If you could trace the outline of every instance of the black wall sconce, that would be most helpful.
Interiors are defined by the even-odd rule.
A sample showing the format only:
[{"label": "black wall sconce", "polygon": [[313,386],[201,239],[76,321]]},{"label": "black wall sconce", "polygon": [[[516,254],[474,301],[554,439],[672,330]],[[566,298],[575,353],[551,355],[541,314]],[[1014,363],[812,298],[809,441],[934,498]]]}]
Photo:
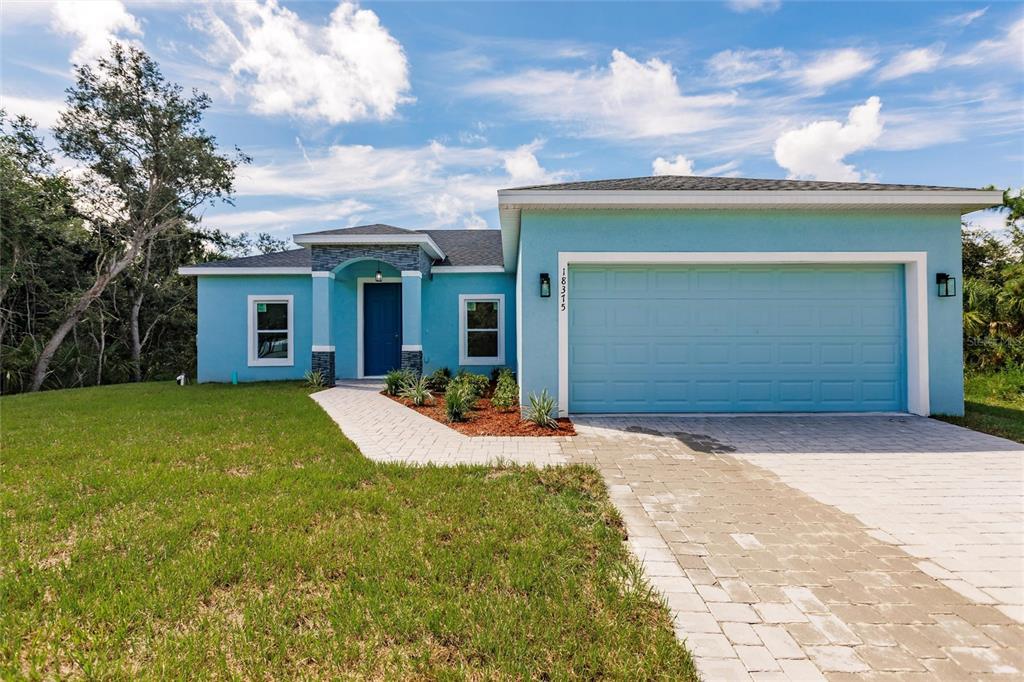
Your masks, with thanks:
[{"label": "black wall sconce", "polygon": [[548,273],[540,273],[540,296],[545,298],[551,296],[551,284],[550,277]]},{"label": "black wall sconce", "polygon": [[946,273],[936,273],[936,281],[939,297],[956,297],[956,278],[950,276]]}]

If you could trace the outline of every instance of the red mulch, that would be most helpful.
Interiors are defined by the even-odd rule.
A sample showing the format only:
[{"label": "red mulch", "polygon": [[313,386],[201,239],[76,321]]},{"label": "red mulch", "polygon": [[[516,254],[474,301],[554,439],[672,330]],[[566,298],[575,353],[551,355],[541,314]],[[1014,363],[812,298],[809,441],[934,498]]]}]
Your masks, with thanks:
[{"label": "red mulch", "polygon": [[443,395],[435,395],[433,404],[420,407],[415,406],[407,399],[401,397],[388,395],[384,390],[382,394],[420,413],[468,436],[573,436],[577,434],[572,423],[568,418],[557,418],[558,429],[545,428],[523,420],[518,407],[504,412],[493,407],[489,398],[479,399],[464,422],[448,422],[445,415]]}]

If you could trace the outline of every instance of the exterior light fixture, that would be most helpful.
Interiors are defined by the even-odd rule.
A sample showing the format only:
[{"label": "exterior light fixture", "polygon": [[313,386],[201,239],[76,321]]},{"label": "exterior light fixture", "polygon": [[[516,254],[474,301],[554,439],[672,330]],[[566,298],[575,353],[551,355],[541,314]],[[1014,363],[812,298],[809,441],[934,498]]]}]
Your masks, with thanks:
[{"label": "exterior light fixture", "polygon": [[946,273],[936,273],[936,281],[939,297],[956,297],[956,278],[950,276]]},{"label": "exterior light fixture", "polygon": [[548,273],[540,273],[540,296],[545,298],[551,296],[551,286],[550,277]]},{"label": "exterior light fixture", "polygon": [[379,283],[383,281],[383,276],[380,267],[379,263],[378,262],[378,267],[375,273],[374,278],[375,282]]}]

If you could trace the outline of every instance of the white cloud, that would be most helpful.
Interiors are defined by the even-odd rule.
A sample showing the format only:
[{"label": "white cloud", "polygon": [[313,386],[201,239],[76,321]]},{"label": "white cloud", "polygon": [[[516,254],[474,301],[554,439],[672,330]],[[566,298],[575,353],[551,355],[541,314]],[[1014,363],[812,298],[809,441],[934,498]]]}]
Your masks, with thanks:
[{"label": "white cloud", "polygon": [[478,214],[496,207],[496,190],[503,187],[556,182],[566,178],[566,173],[546,171],[535,156],[543,143],[536,142],[508,149],[492,147],[450,147],[437,142],[417,147],[397,147],[379,148],[367,145],[336,145],[320,151],[307,148],[308,160],[294,153],[290,162],[249,166],[239,169],[236,184],[239,197],[270,196],[337,201],[348,198],[387,213],[366,218],[411,227],[485,227],[487,222]]},{"label": "white cloud", "polygon": [[619,50],[614,50],[609,67],[577,71],[545,70],[537,69],[471,83],[466,89],[471,94],[498,98],[536,118],[574,124],[583,135],[632,139],[694,133],[719,127],[728,123],[727,110],[738,100],[735,92],[688,97],[682,94],[671,64],[655,58],[642,63]]},{"label": "white cloud", "polygon": [[909,75],[933,71],[939,66],[942,54],[941,48],[935,47],[924,47],[905,51],[898,54],[885,65],[879,72],[878,79],[884,81],[902,78]]},{"label": "white cloud", "polygon": [[727,4],[732,11],[743,13],[753,11],[759,11],[768,13],[776,11],[781,5],[781,0],[729,0]]},{"label": "white cloud", "polygon": [[690,176],[695,174],[692,161],[680,153],[672,161],[659,156],[652,163],[652,171],[654,176],[667,175],[671,175]]},{"label": "white cloud", "polygon": [[980,9],[956,15],[952,15],[942,20],[942,24],[965,27],[972,23],[984,15],[989,8],[987,6]]},{"label": "white cloud", "polygon": [[876,63],[875,59],[863,51],[852,48],[844,48],[822,53],[810,63],[802,67],[800,77],[804,84],[813,88],[824,88],[855,77],[871,69]]},{"label": "white cloud", "polygon": [[845,124],[835,120],[816,121],[798,129],[789,131],[780,136],[774,146],[775,161],[788,171],[788,178],[801,179],[843,181],[858,181],[873,178],[858,171],[851,165],[842,162],[847,155],[875,146],[883,131],[883,123],[880,117],[881,102],[878,97],[871,97],[864,104],[855,106],[850,111]]},{"label": "white cloud", "polygon": [[78,45],[69,58],[73,64],[85,64],[105,55],[109,51],[111,42],[126,41],[126,35],[141,36],[143,32],[140,24],[136,18],[128,12],[123,3],[118,0],[93,0],[89,2],[82,2],[74,0],[62,0],[52,5],[52,18],[51,27],[58,33],[72,36],[78,40]]},{"label": "white cloud", "polygon": [[708,60],[708,69],[716,81],[724,85],[737,85],[761,81],[776,75],[792,66],[793,56],[781,48],[757,50],[725,50],[717,53]]},{"label": "white cloud", "polygon": [[19,115],[26,115],[42,128],[51,128],[56,124],[60,111],[64,106],[63,100],[25,97],[6,94],[1,94],[0,99],[0,108],[4,109],[9,117],[13,118]]},{"label": "white cloud", "polygon": [[949,61],[950,65],[963,66],[973,66],[981,64],[994,64],[1002,62],[1008,62],[1019,69],[1024,67],[1024,17],[1009,25],[1000,37],[982,40]]},{"label": "white cloud", "polygon": [[360,215],[370,210],[371,206],[358,200],[346,199],[340,201],[311,203],[279,209],[275,209],[225,212],[203,219],[206,224],[232,233],[262,230],[272,231],[293,228],[298,232],[302,225],[312,222],[333,221],[359,222]]},{"label": "white cloud", "polygon": [[368,119],[384,120],[394,117],[400,104],[411,102],[408,63],[402,46],[381,24],[377,15],[350,2],[341,2],[331,14],[327,26],[312,26],[274,0],[267,0],[263,3],[235,3],[230,6],[234,14],[225,20],[211,9],[204,17],[192,17],[191,26],[206,31],[213,39],[211,58],[228,62],[233,78],[221,84],[229,96],[240,90],[248,94],[253,112],[270,115],[284,114],[336,124]]}]

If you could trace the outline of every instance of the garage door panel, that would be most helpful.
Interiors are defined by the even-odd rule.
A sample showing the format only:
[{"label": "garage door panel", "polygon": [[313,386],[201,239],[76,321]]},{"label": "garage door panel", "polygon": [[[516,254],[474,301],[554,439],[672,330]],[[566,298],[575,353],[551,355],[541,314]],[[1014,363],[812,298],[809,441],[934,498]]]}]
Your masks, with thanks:
[{"label": "garage door panel", "polygon": [[580,412],[795,411],[877,411],[905,408],[905,356],[902,267],[896,266],[669,267],[631,268],[618,272],[616,267],[570,269],[569,345],[570,410]]}]

